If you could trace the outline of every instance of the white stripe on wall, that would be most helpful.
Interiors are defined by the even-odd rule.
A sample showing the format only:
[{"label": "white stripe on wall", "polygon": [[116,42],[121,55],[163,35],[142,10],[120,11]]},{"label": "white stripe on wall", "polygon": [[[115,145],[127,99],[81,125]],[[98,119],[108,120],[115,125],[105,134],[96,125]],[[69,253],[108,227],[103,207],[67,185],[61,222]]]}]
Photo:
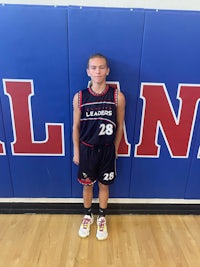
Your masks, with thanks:
[{"label": "white stripe on wall", "polygon": [[[200,200],[196,199],[162,199],[150,198],[146,199],[142,198],[110,198],[108,203],[119,204],[200,204]],[[83,199],[81,198],[0,198],[0,203],[83,203]],[[98,198],[93,199],[93,203],[99,203]]]},{"label": "white stripe on wall", "polygon": [[109,0],[111,1],[105,0],[52,0],[7,0],[3,1],[0,1],[0,4],[15,4],[36,5],[40,5],[63,6],[70,6],[68,5],[80,6],[111,7],[134,8],[141,8],[160,9],[183,10],[200,10],[200,1],[198,0],[161,0],[163,1],[157,0],[122,0],[124,1],[118,0]]}]

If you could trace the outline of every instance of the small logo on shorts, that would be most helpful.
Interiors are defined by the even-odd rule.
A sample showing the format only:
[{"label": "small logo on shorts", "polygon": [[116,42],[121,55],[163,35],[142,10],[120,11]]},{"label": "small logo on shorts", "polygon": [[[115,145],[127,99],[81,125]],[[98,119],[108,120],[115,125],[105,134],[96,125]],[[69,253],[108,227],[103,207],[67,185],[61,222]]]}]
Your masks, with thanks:
[{"label": "small logo on shorts", "polygon": [[87,173],[83,172],[82,174],[85,179],[88,177]]}]

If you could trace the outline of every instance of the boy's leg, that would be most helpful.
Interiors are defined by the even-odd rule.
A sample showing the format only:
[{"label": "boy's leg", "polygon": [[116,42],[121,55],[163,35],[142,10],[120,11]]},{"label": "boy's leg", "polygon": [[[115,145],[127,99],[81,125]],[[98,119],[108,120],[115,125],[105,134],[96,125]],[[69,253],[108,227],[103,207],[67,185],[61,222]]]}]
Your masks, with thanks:
[{"label": "boy's leg", "polygon": [[99,180],[98,178],[99,184],[99,215],[97,219],[97,233],[96,235],[97,239],[102,240],[106,239],[108,236],[106,221],[105,217],[108,203],[109,193],[109,185],[113,183],[115,179],[116,175],[116,167],[115,169],[116,163],[115,147],[114,144],[109,146],[105,146],[102,150],[102,154],[103,161],[102,159],[101,164],[99,170]]},{"label": "boy's leg", "polygon": [[107,185],[105,185],[99,182],[99,205],[101,209],[107,209],[108,200],[109,196],[109,186]]},{"label": "boy's leg", "polygon": [[84,185],[83,188],[83,196],[84,204],[83,202],[84,208],[84,215],[90,215],[91,217],[92,211],[92,207],[93,191],[93,185],[89,185],[89,186]]},{"label": "boy's leg", "polygon": [[93,196],[93,185],[84,185],[83,188],[83,196],[84,204],[84,208],[87,209],[91,208]]},{"label": "boy's leg", "polygon": [[84,212],[85,215],[84,216],[81,225],[79,229],[79,236],[84,238],[85,237],[89,236],[90,232],[90,226],[93,222],[94,220],[91,208],[92,204],[93,194],[93,185],[88,186],[84,185],[83,188]]},{"label": "boy's leg", "polygon": [[108,201],[109,195],[109,186],[107,185],[105,185],[99,182],[99,214],[97,220],[97,231],[96,236],[98,240],[102,240],[107,239],[108,235],[106,222],[106,218],[105,218]]}]

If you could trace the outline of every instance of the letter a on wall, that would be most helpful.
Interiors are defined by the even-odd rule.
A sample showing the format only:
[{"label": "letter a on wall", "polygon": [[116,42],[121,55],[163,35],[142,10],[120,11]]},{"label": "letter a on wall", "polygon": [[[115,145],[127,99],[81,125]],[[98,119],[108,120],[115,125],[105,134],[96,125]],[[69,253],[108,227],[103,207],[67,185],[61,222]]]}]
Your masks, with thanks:
[{"label": "letter a on wall", "polygon": [[[118,152],[119,157],[120,156],[130,156],[130,152],[131,146],[128,142],[127,136],[125,122],[124,124],[123,135],[121,140]],[[113,87],[118,89],[120,92],[120,87],[119,82],[112,82],[110,81],[106,83]]]}]

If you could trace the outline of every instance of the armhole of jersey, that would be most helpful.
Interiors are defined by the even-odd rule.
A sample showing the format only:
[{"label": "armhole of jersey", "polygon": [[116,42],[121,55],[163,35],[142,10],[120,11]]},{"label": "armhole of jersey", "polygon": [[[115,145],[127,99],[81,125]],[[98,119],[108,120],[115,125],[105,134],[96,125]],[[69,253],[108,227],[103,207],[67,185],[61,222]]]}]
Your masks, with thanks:
[{"label": "armhole of jersey", "polygon": [[118,106],[118,90],[116,87],[114,90],[114,101],[116,106]]},{"label": "armhole of jersey", "polygon": [[82,91],[79,91],[78,94],[78,106],[80,110],[82,106]]}]

